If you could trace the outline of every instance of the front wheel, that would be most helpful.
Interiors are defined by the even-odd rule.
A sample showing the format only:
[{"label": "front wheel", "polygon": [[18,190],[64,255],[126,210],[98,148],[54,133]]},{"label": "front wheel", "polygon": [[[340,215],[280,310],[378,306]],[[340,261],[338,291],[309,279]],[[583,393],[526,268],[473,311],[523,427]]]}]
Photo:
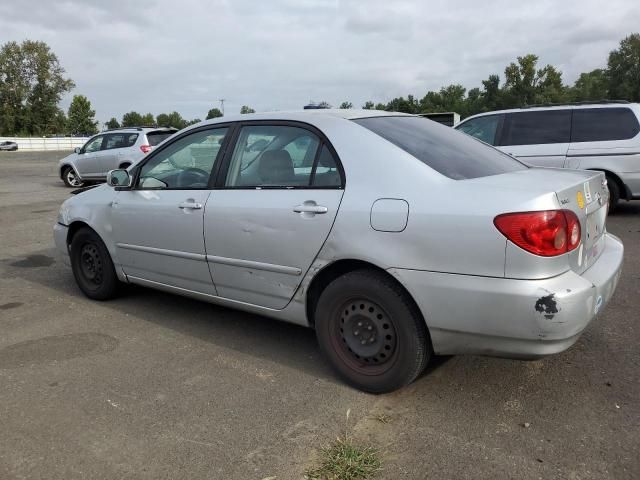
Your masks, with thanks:
[{"label": "front wheel", "polygon": [[316,333],[322,351],[339,375],[347,382],[358,389],[373,393],[384,393],[393,391],[411,383],[424,369],[432,354],[431,342],[425,323],[416,306],[406,293],[395,281],[384,274],[373,270],[358,270],[343,275],[328,285],[319,298],[315,316]]},{"label": "front wheel", "polygon": [[66,186],[72,188],[78,188],[83,186],[83,182],[79,179],[73,168],[66,166],[62,173],[62,178]]},{"label": "front wheel", "polygon": [[70,249],[70,257],[73,274],[79,287],[87,297],[96,300],[107,300],[116,296],[119,283],[111,257],[104,243],[94,230],[85,227],[77,231],[73,237]]}]

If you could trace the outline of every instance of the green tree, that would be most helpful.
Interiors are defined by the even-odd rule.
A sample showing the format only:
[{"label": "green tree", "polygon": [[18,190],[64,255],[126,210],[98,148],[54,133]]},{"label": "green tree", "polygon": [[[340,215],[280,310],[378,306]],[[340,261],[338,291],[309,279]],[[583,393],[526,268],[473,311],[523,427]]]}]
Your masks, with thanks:
[{"label": "green tree", "polygon": [[498,75],[490,75],[487,80],[482,81],[483,88],[481,92],[481,111],[491,111],[500,109],[504,107],[503,93],[500,87],[500,79]]},{"label": "green tree", "polygon": [[513,62],[505,68],[505,82],[504,89],[505,97],[509,107],[517,107],[534,104],[565,101],[567,97],[567,91],[562,82],[561,72],[551,65],[547,65],[540,69],[535,69],[539,58],[531,53],[522,57],[517,57],[517,63]]},{"label": "green tree", "polygon": [[206,117],[207,120],[215,118],[222,117],[223,115],[219,108],[213,108],[209,110]]},{"label": "green tree", "polygon": [[[255,113],[255,111],[254,109],[249,107],[250,106],[242,106],[240,110],[240,114],[248,114]],[[220,116],[222,116],[221,114]],[[212,118],[214,118],[213,116]]]},{"label": "green tree", "polygon": [[413,95],[408,95],[407,100],[403,97],[398,97],[393,99],[388,103],[384,109],[389,111],[393,111],[407,113],[419,113],[420,109],[418,100],[414,99]]},{"label": "green tree", "polygon": [[640,33],[633,33],[622,40],[618,49],[610,52],[608,60],[608,70],[607,70],[609,94],[611,99],[615,99],[626,100],[634,102],[640,102]]},{"label": "green tree", "polygon": [[120,124],[115,117],[113,117],[104,125],[109,129],[113,129],[120,128]]},{"label": "green tree", "polygon": [[58,105],[63,94],[70,91],[74,86],[73,81],[65,77],[65,71],[57,57],[45,42],[25,40],[21,44],[10,42],[3,44],[0,51],[0,134],[10,135],[20,133],[34,135],[49,133],[57,128],[56,124],[59,119],[59,110]]},{"label": "green tree", "polygon": [[341,109],[349,109],[353,108],[353,104],[351,102],[345,101],[341,103],[339,107]]},{"label": "green tree", "polygon": [[169,120],[169,126],[174,128],[181,129],[186,127],[188,123],[178,112],[174,111],[175,112],[171,112],[168,116]]},{"label": "green tree", "polygon": [[153,126],[155,123],[155,118],[153,114],[150,113],[144,114],[141,119],[141,125],[148,126]]},{"label": "green tree", "polygon": [[122,127],[134,127],[143,125],[142,115],[135,111],[130,111],[132,112],[124,113],[121,124]]},{"label": "green tree", "polygon": [[187,122],[187,126],[196,124],[201,122],[202,120],[198,118],[192,120]]},{"label": "green tree", "polygon": [[607,72],[603,69],[596,69],[590,72],[581,73],[579,77],[575,82],[573,87],[570,90],[570,96],[572,101],[590,101],[606,99],[608,98],[608,81]]},{"label": "green tree", "polygon": [[90,101],[84,95],[75,95],[73,98],[68,110],[67,121],[67,128],[70,133],[75,135],[79,134],[89,136],[97,133],[97,122],[95,119],[95,110],[92,110]]},{"label": "green tree", "polygon": [[370,101],[368,101],[361,107],[364,109],[365,109],[369,110],[374,109],[374,102]]},{"label": "green tree", "polygon": [[161,127],[169,127],[170,125],[170,120],[168,115],[164,113],[160,113],[156,118],[156,124]]}]

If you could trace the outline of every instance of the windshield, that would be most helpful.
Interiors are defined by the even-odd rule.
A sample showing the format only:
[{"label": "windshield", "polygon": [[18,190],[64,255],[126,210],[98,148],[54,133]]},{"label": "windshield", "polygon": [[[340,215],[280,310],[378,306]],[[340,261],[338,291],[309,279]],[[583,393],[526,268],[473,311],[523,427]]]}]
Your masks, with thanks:
[{"label": "windshield", "polygon": [[413,156],[441,174],[456,180],[468,179],[500,174],[529,168],[517,160],[482,142],[428,119],[410,116],[384,116],[354,120],[355,122],[377,134]]}]

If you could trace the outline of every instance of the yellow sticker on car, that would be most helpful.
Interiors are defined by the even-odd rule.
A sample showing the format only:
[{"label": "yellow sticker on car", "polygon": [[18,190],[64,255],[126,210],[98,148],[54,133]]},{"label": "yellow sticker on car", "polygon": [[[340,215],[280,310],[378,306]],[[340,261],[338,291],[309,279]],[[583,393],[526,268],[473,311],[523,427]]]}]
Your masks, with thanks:
[{"label": "yellow sticker on car", "polygon": [[578,205],[580,209],[583,209],[585,207],[585,203],[583,193],[580,191],[578,191],[576,195],[576,200]]}]

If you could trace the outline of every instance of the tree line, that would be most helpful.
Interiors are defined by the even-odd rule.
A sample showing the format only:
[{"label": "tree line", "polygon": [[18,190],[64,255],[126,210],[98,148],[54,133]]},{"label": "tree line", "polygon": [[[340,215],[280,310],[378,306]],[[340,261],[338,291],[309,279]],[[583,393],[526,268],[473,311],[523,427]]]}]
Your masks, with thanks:
[{"label": "tree line", "polygon": [[[534,53],[519,57],[505,68],[503,82],[498,74],[491,75],[478,87],[468,90],[460,84],[452,84],[435,91],[428,91],[422,98],[412,95],[397,97],[386,103],[367,101],[361,108],[416,113],[455,111],[463,118],[481,112],[539,104],[605,100],[609,99],[640,102],[640,33],[634,33],[622,39],[617,49],[610,52],[605,67],[582,73],[572,85],[566,85],[559,70],[552,65],[538,66],[539,59]],[[97,133],[98,125],[89,99],[81,94],[74,96],[66,113],[59,106],[61,98],[75,87],[74,82],[65,76],[65,71],[54,52],[44,42],[26,40],[20,44],[14,41],[5,43],[0,48],[0,136],[26,136],[59,134],[86,135]],[[112,118],[104,124],[106,128],[113,128],[148,125],[182,128],[200,121],[200,119],[185,120],[177,111],[156,115],[132,111],[124,114],[120,120]],[[220,117],[224,114],[219,108],[210,108],[205,119]],[[253,113],[253,109],[245,105],[240,109],[240,114]],[[339,108],[353,108],[353,103],[346,101]],[[328,106],[328,102],[321,102],[321,106]]]},{"label": "tree line", "polygon": [[[367,102],[361,108],[413,113],[444,112],[458,112],[462,118],[483,112],[541,104],[607,100],[625,100],[633,102],[640,102],[640,33],[633,33],[622,40],[618,48],[610,52],[606,67],[582,73],[572,86],[564,84],[561,72],[553,65],[538,66],[538,56],[531,54],[519,57],[505,68],[503,82],[498,74],[493,74],[481,82],[482,86],[466,90],[461,84],[453,84],[443,87],[438,91],[428,91],[421,99],[410,94],[406,97],[397,97],[386,103]],[[352,108],[351,102],[343,102],[339,108]]]}]

